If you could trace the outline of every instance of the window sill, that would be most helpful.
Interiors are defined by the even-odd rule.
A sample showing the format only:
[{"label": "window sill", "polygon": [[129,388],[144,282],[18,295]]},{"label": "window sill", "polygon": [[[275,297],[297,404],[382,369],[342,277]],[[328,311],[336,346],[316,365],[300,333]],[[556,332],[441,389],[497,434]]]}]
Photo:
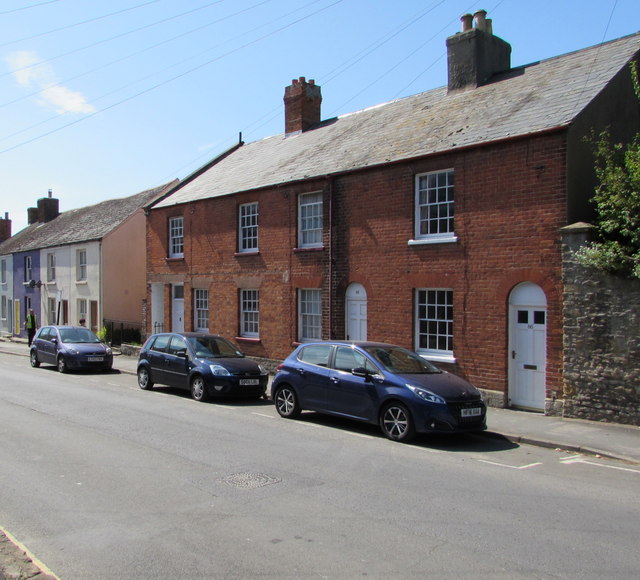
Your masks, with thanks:
[{"label": "window sill", "polygon": [[258,337],[249,337],[237,336],[239,337],[235,337],[236,342],[241,342],[251,344],[260,344],[262,340]]},{"label": "window sill", "polygon": [[324,250],[324,246],[315,246],[313,247],[301,247],[303,248],[298,247],[294,248],[293,251],[295,253],[307,253],[320,252]]},{"label": "window sill", "polygon": [[234,254],[235,257],[244,257],[259,256],[260,254],[259,250],[250,250],[252,251],[236,252]]},{"label": "window sill", "polygon": [[449,236],[427,238],[413,239],[408,240],[408,246],[426,245],[439,244],[451,243],[455,243],[458,241],[458,237],[454,235]]},{"label": "window sill", "polygon": [[179,256],[181,257],[165,257],[165,262],[184,262],[185,259],[184,256]]},{"label": "window sill", "polygon": [[88,281],[86,280],[76,280],[76,285],[87,285],[88,283]]},{"label": "window sill", "polygon": [[451,353],[433,353],[417,352],[421,357],[431,362],[436,362],[452,364],[456,362],[455,356]]}]

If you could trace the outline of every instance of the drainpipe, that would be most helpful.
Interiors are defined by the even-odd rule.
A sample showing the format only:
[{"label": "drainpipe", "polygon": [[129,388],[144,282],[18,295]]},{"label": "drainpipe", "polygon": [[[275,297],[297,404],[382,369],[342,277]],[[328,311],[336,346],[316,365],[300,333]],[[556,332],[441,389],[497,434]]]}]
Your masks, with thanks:
[{"label": "drainpipe", "polygon": [[334,293],[333,280],[334,251],[333,236],[333,178],[328,176],[327,175],[329,200],[329,326],[328,330],[329,334],[329,339],[334,339],[333,332]]}]

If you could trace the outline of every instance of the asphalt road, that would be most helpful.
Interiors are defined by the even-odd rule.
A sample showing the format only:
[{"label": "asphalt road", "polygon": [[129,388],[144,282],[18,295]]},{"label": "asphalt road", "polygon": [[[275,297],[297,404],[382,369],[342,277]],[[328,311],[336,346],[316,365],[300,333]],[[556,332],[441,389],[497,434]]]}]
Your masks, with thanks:
[{"label": "asphalt road", "polygon": [[640,562],[637,540],[640,535],[640,468],[622,463],[525,446],[487,437],[421,438],[409,446],[384,440],[377,429],[309,414],[296,421],[281,420],[270,403],[196,403],[180,392],[159,388],[147,393],[138,389],[133,376],[121,374],[58,374],[51,368],[30,369],[27,358],[0,354],[0,523],[62,579],[252,578],[427,578],[637,578]]}]

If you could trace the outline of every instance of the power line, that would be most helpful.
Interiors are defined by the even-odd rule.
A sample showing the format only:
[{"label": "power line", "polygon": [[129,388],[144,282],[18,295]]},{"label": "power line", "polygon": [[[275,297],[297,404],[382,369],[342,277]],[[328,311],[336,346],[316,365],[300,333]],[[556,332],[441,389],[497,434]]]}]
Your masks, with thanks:
[{"label": "power line", "polygon": [[39,3],[23,7],[0,12],[0,16],[3,15],[14,13],[49,4],[55,3],[61,0],[47,0]]},{"label": "power line", "polygon": [[190,74],[241,50],[257,43],[299,23],[344,1],[345,0],[335,0],[334,2],[277,29],[231,50],[181,73],[145,89],[141,91],[94,112],[37,136],[2,150],[0,150],[0,154],[6,153],[72,126],[87,120],[127,102]]},{"label": "power line", "polygon": [[[135,6],[110,13],[58,28],[40,33],[35,34],[30,36],[0,44],[0,47],[4,47],[13,44],[30,40],[79,26],[104,19],[116,15],[120,14],[161,1],[159,0],[151,0]],[[59,1],[60,0],[51,0],[47,2],[43,2],[42,4],[47,4]],[[17,9],[9,12],[14,12],[22,9]]]},{"label": "power line", "polygon": [[[33,92],[4,103],[0,103],[0,108],[10,105],[41,93],[52,87],[65,84],[72,81],[103,69],[138,55],[199,31],[233,17],[249,11],[261,5],[271,2],[272,0],[263,0],[252,6],[226,16],[207,23],[154,44],[114,60],[108,62],[102,65],[39,89]],[[9,74],[13,74],[23,69],[11,70]],[[32,66],[41,65],[47,61],[41,61]]]},{"label": "power line", "polygon": [[[62,54],[57,55],[30,65],[23,67],[1,74],[0,77],[12,74],[33,68],[40,65],[80,52],[111,41],[158,25],[195,12],[222,2],[226,0],[217,0],[196,8],[192,9],[173,16],[162,19],[157,21],[116,35],[72,50]],[[159,0],[152,0],[153,3]]]}]

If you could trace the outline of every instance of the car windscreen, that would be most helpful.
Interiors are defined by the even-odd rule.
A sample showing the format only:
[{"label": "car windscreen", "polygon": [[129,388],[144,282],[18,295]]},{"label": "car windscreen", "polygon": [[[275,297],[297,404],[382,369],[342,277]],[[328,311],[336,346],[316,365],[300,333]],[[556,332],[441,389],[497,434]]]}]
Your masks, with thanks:
[{"label": "car windscreen", "polygon": [[88,329],[75,328],[63,329],[65,328],[59,330],[62,343],[99,343],[100,341],[94,333]]},{"label": "car windscreen", "polygon": [[217,337],[189,337],[188,342],[192,350],[196,357],[209,358],[240,358],[244,356],[234,345],[224,339]]},{"label": "car windscreen", "polygon": [[431,374],[443,372],[432,364],[415,353],[408,350],[397,347],[369,346],[364,349],[370,355],[387,371],[399,374]]}]

